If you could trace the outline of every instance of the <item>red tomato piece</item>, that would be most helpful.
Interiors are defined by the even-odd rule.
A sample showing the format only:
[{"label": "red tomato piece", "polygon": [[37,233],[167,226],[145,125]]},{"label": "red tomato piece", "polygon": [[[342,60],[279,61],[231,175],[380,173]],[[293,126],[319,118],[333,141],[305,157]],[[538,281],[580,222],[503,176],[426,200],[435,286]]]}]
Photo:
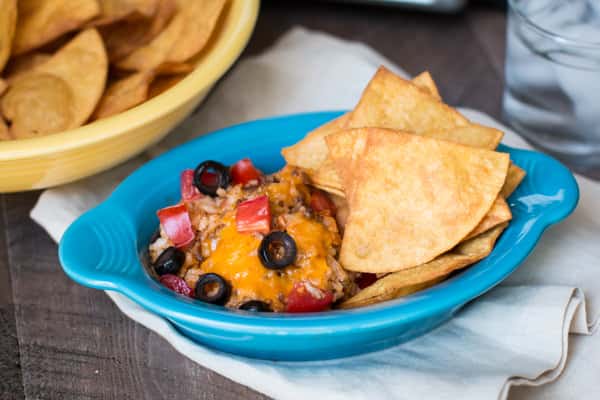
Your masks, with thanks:
[{"label": "red tomato piece", "polygon": [[328,195],[322,191],[316,190],[312,192],[310,200],[310,205],[313,210],[318,213],[323,213],[327,214],[331,216],[335,216],[336,210],[335,205]]},{"label": "red tomato piece", "polygon": [[245,201],[238,205],[236,215],[236,226],[238,232],[243,233],[259,232],[265,234],[269,233],[270,230],[271,218],[270,208],[268,196],[264,195]]},{"label": "red tomato piece", "polygon": [[163,229],[166,234],[176,247],[183,247],[185,246],[194,240],[194,234],[191,223],[190,217],[185,204],[180,204],[173,206],[164,208],[158,211],[157,214]]},{"label": "red tomato piece", "polygon": [[260,180],[262,175],[261,171],[254,166],[249,158],[246,158],[239,161],[231,167],[230,173],[234,184],[245,184],[253,180]]},{"label": "red tomato piece", "polygon": [[166,274],[159,278],[160,282],[166,287],[178,293],[189,297],[193,297],[193,291],[182,278],[172,274]]},{"label": "red tomato piece", "polygon": [[313,312],[327,310],[333,301],[333,293],[324,291],[314,287],[307,283],[301,282],[296,282],[293,287],[287,298],[286,312],[294,313]]},{"label": "red tomato piece", "polygon": [[361,274],[355,281],[359,288],[363,289],[371,285],[377,281],[377,275],[373,273],[361,273]]},{"label": "red tomato piece", "polygon": [[186,169],[181,173],[180,180],[180,184],[182,199],[185,201],[190,201],[195,200],[201,197],[202,195],[197,188],[194,183],[194,170],[190,169]]}]

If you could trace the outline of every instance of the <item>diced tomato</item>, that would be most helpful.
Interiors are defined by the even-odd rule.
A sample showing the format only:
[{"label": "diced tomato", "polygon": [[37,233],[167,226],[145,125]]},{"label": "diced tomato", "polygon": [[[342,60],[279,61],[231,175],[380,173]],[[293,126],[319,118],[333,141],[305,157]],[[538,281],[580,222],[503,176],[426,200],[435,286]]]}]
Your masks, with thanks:
[{"label": "diced tomato", "polygon": [[314,287],[307,287],[308,283],[300,282],[296,282],[293,287],[287,298],[286,312],[295,313],[323,311],[329,307],[333,301],[333,293],[328,291],[326,292]]},{"label": "diced tomato", "polygon": [[250,200],[247,200],[239,204],[237,208],[236,219],[237,232],[244,233],[259,232],[264,234],[269,233],[270,229],[271,219],[269,200],[268,196],[264,195]]},{"label": "diced tomato", "polygon": [[318,190],[314,190],[311,195],[310,202],[311,207],[315,212],[320,213],[328,214],[335,217],[336,209],[335,205],[328,195],[322,191]]},{"label": "diced tomato", "polygon": [[190,169],[186,169],[181,173],[180,180],[181,196],[184,201],[190,201],[195,200],[201,197],[202,195],[197,188],[194,183],[194,170]]},{"label": "diced tomato", "polygon": [[182,278],[172,274],[166,274],[159,278],[160,282],[166,287],[178,293],[189,297],[193,297],[193,291]]},{"label": "diced tomato", "polygon": [[231,167],[230,173],[234,184],[245,184],[253,180],[259,180],[262,175],[261,171],[254,166],[249,158],[246,158],[239,161]]},{"label": "diced tomato", "polygon": [[194,238],[194,234],[191,223],[190,217],[185,204],[180,204],[173,206],[164,208],[158,211],[157,214],[162,228],[166,234],[176,247],[182,247],[192,242]]},{"label": "diced tomato", "polygon": [[355,280],[356,283],[360,289],[363,289],[371,285],[377,281],[377,275],[373,273],[361,273],[359,277]]}]

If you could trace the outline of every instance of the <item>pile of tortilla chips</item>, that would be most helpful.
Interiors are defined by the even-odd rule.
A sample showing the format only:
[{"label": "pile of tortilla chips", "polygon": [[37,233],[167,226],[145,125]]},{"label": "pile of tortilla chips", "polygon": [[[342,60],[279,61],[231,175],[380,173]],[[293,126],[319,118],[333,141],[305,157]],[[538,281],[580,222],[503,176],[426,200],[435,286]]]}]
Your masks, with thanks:
[{"label": "pile of tortilla chips", "polygon": [[506,198],[515,190],[525,175],[523,170],[510,162],[508,154],[495,151],[503,135],[500,131],[471,122],[457,111],[444,103],[430,74],[425,71],[410,82],[381,67],[371,80],[354,110],[312,131],[300,142],[281,151],[288,163],[305,169],[314,186],[331,194],[338,208],[338,222],[344,234],[339,259],[344,269],[361,274],[376,274],[377,280],[342,303],[341,308],[358,307],[404,296],[438,283],[453,272],[477,262],[491,253],[496,241],[512,217]]},{"label": "pile of tortilla chips", "polygon": [[131,108],[171,87],[193,69],[196,61],[206,47],[225,8],[227,0],[17,0],[0,0],[0,141],[41,136],[78,127],[90,121],[110,116]]}]

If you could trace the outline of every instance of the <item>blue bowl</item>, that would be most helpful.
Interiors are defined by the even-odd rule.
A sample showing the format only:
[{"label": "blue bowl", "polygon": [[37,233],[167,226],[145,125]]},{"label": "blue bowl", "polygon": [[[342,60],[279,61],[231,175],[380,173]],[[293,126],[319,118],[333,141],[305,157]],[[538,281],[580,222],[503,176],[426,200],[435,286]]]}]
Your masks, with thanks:
[{"label": "blue bowl", "polygon": [[527,171],[527,176],[509,200],[513,215],[512,222],[500,238],[490,256],[451,278],[431,288],[406,297],[359,309],[334,311],[312,314],[275,314],[257,315],[207,304],[179,295],[164,287],[147,272],[142,261],[150,238],[157,226],[156,210],[179,201],[179,173],[186,168],[193,168],[202,160],[215,159],[228,164],[249,156],[262,171],[274,172],[285,165],[279,149],[299,141],[308,131],[342,114],[337,111],[296,115],[255,121],[224,129],[189,142],[149,162],[126,179],[107,200],[75,221],[64,234],[59,249],[61,263],[66,274],[78,283],[98,289],[116,290],[153,312],[167,319],[185,335],[200,343],[223,351],[251,357],[274,360],[311,360],[335,358],[373,351],[406,341],[431,330],[450,318],[465,304],[492,288],[514,271],[533,249],[545,229],[568,216],[577,205],[578,187],[571,173],[557,161],[540,153],[501,146],[500,151],[508,152],[515,163]]}]

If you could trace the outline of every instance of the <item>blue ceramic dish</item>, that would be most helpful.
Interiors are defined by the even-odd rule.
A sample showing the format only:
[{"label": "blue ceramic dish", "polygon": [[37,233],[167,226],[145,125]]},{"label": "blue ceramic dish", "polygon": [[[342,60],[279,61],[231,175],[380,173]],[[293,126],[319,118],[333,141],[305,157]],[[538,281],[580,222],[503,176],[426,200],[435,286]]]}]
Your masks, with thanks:
[{"label": "blue ceramic dish", "polygon": [[285,164],[279,150],[298,141],[310,130],[341,114],[325,112],[289,116],[255,121],[231,127],[197,139],[177,148],[146,164],[126,179],[105,202],[83,215],[68,228],[60,244],[60,260],[67,275],[77,282],[98,289],[116,290],[153,312],[167,319],[185,335],[203,344],[223,351],[251,357],[276,360],[312,360],[342,357],[384,348],[410,339],[429,331],[447,320],[465,304],[492,288],[514,271],[533,249],[545,229],[568,216],[575,208],[578,198],[578,189],[572,174],[557,161],[543,154],[501,146],[500,150],[510,153],[512,160],[527,171],[527,177],[509,200],[513,214],[513,220],[489,257],[434,287],[407,297],[359,309],[334,311],[312,314],[255,314],[214,306],[181,296],[160,285],[146,270],[141,261],[151,236],[158,224],[156,210],[179,201],[179,173],[186,168],[192,168],[204,159],[215,159],[228,164],[249,156],[262,171],[274,172]]}]

